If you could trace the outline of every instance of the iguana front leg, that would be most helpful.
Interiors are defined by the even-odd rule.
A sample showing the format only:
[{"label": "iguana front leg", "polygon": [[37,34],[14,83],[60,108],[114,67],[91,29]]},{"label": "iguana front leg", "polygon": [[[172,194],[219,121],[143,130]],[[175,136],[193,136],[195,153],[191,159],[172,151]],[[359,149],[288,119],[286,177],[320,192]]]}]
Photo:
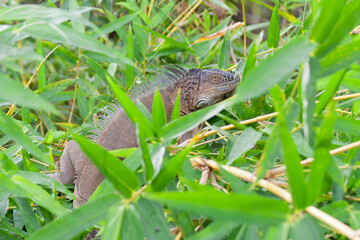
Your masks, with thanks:
[{"label": "iguana front leg", "polygon": [[70,140],[66,145],[61,158],[60,161],[60,172],[49,174],[48,176],[53,179],[63,184],[74,184],[75,174],[75,167],[80,158],[82,154],[82,153],[78,144],[74,140]]}]

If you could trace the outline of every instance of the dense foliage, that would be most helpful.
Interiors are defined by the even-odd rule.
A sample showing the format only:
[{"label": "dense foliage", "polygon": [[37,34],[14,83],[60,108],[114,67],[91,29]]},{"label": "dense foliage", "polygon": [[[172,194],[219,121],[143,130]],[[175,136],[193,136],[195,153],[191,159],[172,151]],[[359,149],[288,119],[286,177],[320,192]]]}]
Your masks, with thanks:
[{"label": "dense foliage", "polygon": [[[102,1],[49,1],[37,4],[19,4],[12,1],[0,3],[0,131],[0,239],[81,239],[95,228],[100,229],[101,239],[191,239],[342,239],[356,237],[354,230],[360,228],[359,182],[360,94],[360,33],[360,0],[336,1],[327,0],[235,1],[169,1],[129,0],[124,2]],[[106,105],[116,97],[122,104],[130,101],[125,93],[141,82],[153,80],[161,65],[177,64],[183,67],[216,68],[234,71],[243,78],[233,98],[167,123],[153,120],[149,114],[140,109],[131,115],[137,123],[139,148],[109,152],[85,138]],[[89,202],[77,209],[73,208],[73,185],[64,186],[45,176],[54,170],[66,142],[74,138],[106,177]],[[185,146],[176,147],[176,138],[207,119],[202,134]],[[154,119],[164,119],[161,99],[158,95],[153,110]],[[123,163],[113,155],[127,157]]]}]

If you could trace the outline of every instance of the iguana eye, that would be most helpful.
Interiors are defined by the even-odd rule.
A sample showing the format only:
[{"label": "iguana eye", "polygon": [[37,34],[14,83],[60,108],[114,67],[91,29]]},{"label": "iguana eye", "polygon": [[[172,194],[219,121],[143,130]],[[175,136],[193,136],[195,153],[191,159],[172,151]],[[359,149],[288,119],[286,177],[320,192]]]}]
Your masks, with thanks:
[{"label": "iguana eye", "polygon": [[210,105],[209,104],[208,102],[204,100],[199,100],[201,101],[197,102],[195,107],[197,108],[195,109],[201,109]]},{"label": "iguana eye", "polygon": [[211,80],[212,82],[217,84],[218,83],[221,81],[221,76],[218,75],[220,74],[215,74],[211,76]]}]

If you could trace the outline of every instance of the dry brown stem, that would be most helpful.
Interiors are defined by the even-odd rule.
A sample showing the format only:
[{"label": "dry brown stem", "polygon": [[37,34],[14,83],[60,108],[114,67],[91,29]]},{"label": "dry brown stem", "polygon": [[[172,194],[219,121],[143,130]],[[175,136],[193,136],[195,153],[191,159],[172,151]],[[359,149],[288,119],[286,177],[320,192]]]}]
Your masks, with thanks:
[{"label": "dry brown stem", "polygon": [[[360,146],[360,141],[356,141],[358,142],[351,143],[347,145],[334,149],[329,152],[331,155],[335,155]],[[265,177],[267,178],[271,178],[278,175],[284,174],[286,170],[286,166],[282,166],[277,168],[269,170],[266,175]],[[302,161],[301,160],[301,165],[306,166],[307,166],[312,163],[314,159],[312,158],[308,158]]]},{"label": "dry brown stem", "polygon": [[[289,203],[292,203],[292,197],[290,193],[284,189],[266,180],[262,179],[258,180],[254,174],[238,168],[226,165],[221,165],[222,168],[231,174],[245,181],[255,183],[273,193],[283,199]],[[345,224],[333,217],[329,215],[317,208],[313,206],[305,207],[305,211],[322,222],[326,224],[332,228],[338,233],[347,237],[353,240],[360,240],[357,232]],[[198,158],[192,158],[190,160],[193,166],[196,166],[197,164],[210,166],[210,168],[214,167],[213,170],[218,170],[219,166],[216,162],[212,161],[208,165],[209,160]],[[216,164],[216,166],[213,165]]]}]

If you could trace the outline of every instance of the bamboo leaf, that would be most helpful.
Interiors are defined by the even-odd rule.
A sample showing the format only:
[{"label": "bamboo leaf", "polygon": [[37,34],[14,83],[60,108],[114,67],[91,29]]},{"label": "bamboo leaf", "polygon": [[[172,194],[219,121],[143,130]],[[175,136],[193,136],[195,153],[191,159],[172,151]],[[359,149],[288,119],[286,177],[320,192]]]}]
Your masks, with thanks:
[{"label": "bamboo leaf", "polygon": [[136,124],[136,127],[137,141],[140,148],[139,147],[142,156],[141,161],[144,170],[145,170],[144,174],[144,178],[145,182],[147,182],[151,180],[153,178],[154,174],[154,169],[152,163],[150,154],[149,149],[145,140],[145,138],[142,133],[140,129],[138,124]]},{"label": "bamboo leaf", "polygon": [[10,178],[14,181],[14,182],[20,186],[26,192],[26,196],[46,209],[58,216],[62,216],[69,212],[68,211],[68,210],[57,201],[48,193],[43,189],[37,185],[22,177],[18,175],[15,175]]},{"label": "bamboo leaf", "polygon": [[359,39],[357,40],[356,40],[336,48],[320,61],[321,67],[321,76],[325,76],[333,73],[341,69],[346,67],[355,62],[360,58],[360,39]]},{"label": "bamboo leaf", "polygon": [[316,18],[313,25],[310,37],[310,39],[319,42],[317,43],[321,43],[325,41],[333,29],[334,26],[338,20],[342,10],[346,2],[347,1],[341,1],[323,0],[325,1],[320,1],[316,13]]},{"label": "bamboo leaf", "polygon": [[220,69],[224,69],[224,70],[228,68],[228,66],[230,58],[230,30],[228,29],[224,37],[223,43],[221,48],[219,56],[219,61],[218,59],[219,64],[218,65]]},{"label": "bamboo leaf", "polygon": [[312,205],[316,198],[320,196],[323,185],[324,180],[324,176],[326,172],[328,166],[330,155],[329,153],[330,149],[332,135],[335,118],[335,112],[334,110],[335,102],[330,102],[327,111],[324,116],[323,120],[318,133],[316,137],[314,160],[310,168],[310,176],[307,182],[307,187],[308,205]]},{"label": "bamboo leaf", "polygon": [[[325,41],[315,50],[314,55],[315,57],[320,58],[324,57],[328,53],[334,49],[349,33],[349,32],[359,24],[360,20],[360,16],[358,13],[360,10],[360,1],[347,1],[345,5],[342,9],[341,14],[337,18],[336,24],[330,27],[331,31]],[[338,3],[335,5],[339,5],[339,8],[341,8],[342,3]],[[328,14],[328,10],[327,8],[323,10]],[[331,16],[333,18],[337,16]],[[322,22],[322,19],[318,20]]]},{"label": "bamboo leaf", "polygon": [[137,212],[141,213],[141,218],[142,226],[144,226],[144,232],[148,239],[174,239],[169,231],[170,227],[164,215],[164,210],[159,203],[154,202],[144,198],[140,198],[135,204],[135,208]]},{"label": "bamboo leaf", "polygon": [[278,13],[279,2],[277,0],[274,6],[270,21],[269,30],[268,32],[267,45],[270,48],[277,48],[280,37],[280,23]]},{"label": "bamboo leaf", "polygon": [[42,161],[46,163],[51,164],[49,160],[45,155],[31,140],[26,134],[22,132],[22,131],[17,124],[14,119],[11,118],[1,111],[0,112],[0,128],[2,131],[4,133],[10,138],[19,144],[25,149],[32,154],[37,157]]},{"label": "bamboo leaf", "polygon": [[315,48],[315,44],[310,42],[304,38],[297,38],[280,49],[274,52],[274,54],[261,62],[252,70],[248,73],[239,86],[235,97],[237,101],[243,101],[250,98],[251,99],[259,96],[264,93],[290,73],[302,62],[306,59]]},{"label": "bamboo leaf", "polygon": [[330,80],[326,87],[325,92],[320,96],[318,104],[316,106],[315,112],[316,114],[320,114],[321,112],[326,106],[336,93],[340,85],[340,84],[344,77],[346,72],[346,69],[345,69],[333,74],[333,75]]},{"label": "bamboo leaf", "polygon": [[154,129],[154,131],[158,133],[160,135],[161,128],[167,123],[165,106],[164,105],[163,100],[159,91],[157,90],[156,90],[153,101],[152,110],[152,121]]},{"label": "bamboo leaf", "polygon": [[33,240],[48,239],[50,235],[52,240],[57,240],[70,239],[74,237],[83,231],[102,220],[107,216],[108,211],[111,206],[115,204],[119,204],[119,196],[115,194],[107,195],[103,197],[83,205],[71,213],[69,213],[51,222],[43,227],[38,231],[31,235],[27,240]]},{"label": "bamboo leaf", "polygon": [[[256,41],[254,41],[252,45],[251,49],[247,57],[246,64],[243,71],[243,78],[241,79],[244,79],[246,74],[252,69],[255,67],[256,59]],[[241,64],[240,62],[237,64]],[[238,68],[237,71],[239,71]],[[239,65],[238,66],[239,68]]]},{"label": "bamboo leaf", "polygon": [[258,140],[260,139],[262,134],[250,127],[246,128],[240,136],[236,136],[235,142],[233,144],[231,151],[230,151],[227,164],[231,165],[233,161],[240,157],[247,151],[253,148]]},{"label": "bamboo leaf", "polygon": [[14,103],[34,109],[41,109],[45,111],[49,111],[55,114],[59,114],[55,107],[45,100],[40,97],[35,95],[33,92],[28,89],[24,89],[24,86],[17,82],[5,76],[0,74],[0,80],[1,84],[0,93],[0,100],[11,101],[9,102]]},{"label": "bamboo leaf", "polygon": [[[135,59],[134,52],[134,39],[133,37],[131,25],[129,27],[127,42],[126,49],[126,56],[132,61],[136,60]],[[126,84],[127,88],[129,88],[133,85],[135,78],[134,80],[135,71],[135,67],[132,65],[127,64],[126,67]]]},{"label": "bamboo leaf", "polygon": [[170,182],[175,176],[186,159],[187,155],[190,151],[192,147],[192,145],[190,145],[182,151],[173,157],[172,157],[170,161],[166,163],[166,164],[160,171],[151,184],[152,190],[156,191],[160,191],[164,189]]},{"label": "bamboo leaf", "polygon": [[[301,209],[305,207],[307,202],[306,193],[305,177],[303,172],[303,168],[300,162],[301,160],[297,152],[296,147],[292,139],[288,128],[286,124],[284,113],[280,112],[278,118],[277,125],[279,126],[282,145],[285,160],[287,176],[288,176],[291,193],[294,205],[296,209]],[[291,105],[291,101],[287,104]]]},{"label": "bamboo leaf", "polygon": [[[246,194],[228,194],[216,191],[199,191],[197,192],[166,192],[150,194],[146,196],[147,198],[161,202],[172,208],[199,214],[209,217],[226,220],[238,221],[261,224],[275,224],[286,220],[288,210],[288,206],[286,202],[272,198],[267,198],[262,196]],[[263,206],[260,208],[257,206]]]}]

